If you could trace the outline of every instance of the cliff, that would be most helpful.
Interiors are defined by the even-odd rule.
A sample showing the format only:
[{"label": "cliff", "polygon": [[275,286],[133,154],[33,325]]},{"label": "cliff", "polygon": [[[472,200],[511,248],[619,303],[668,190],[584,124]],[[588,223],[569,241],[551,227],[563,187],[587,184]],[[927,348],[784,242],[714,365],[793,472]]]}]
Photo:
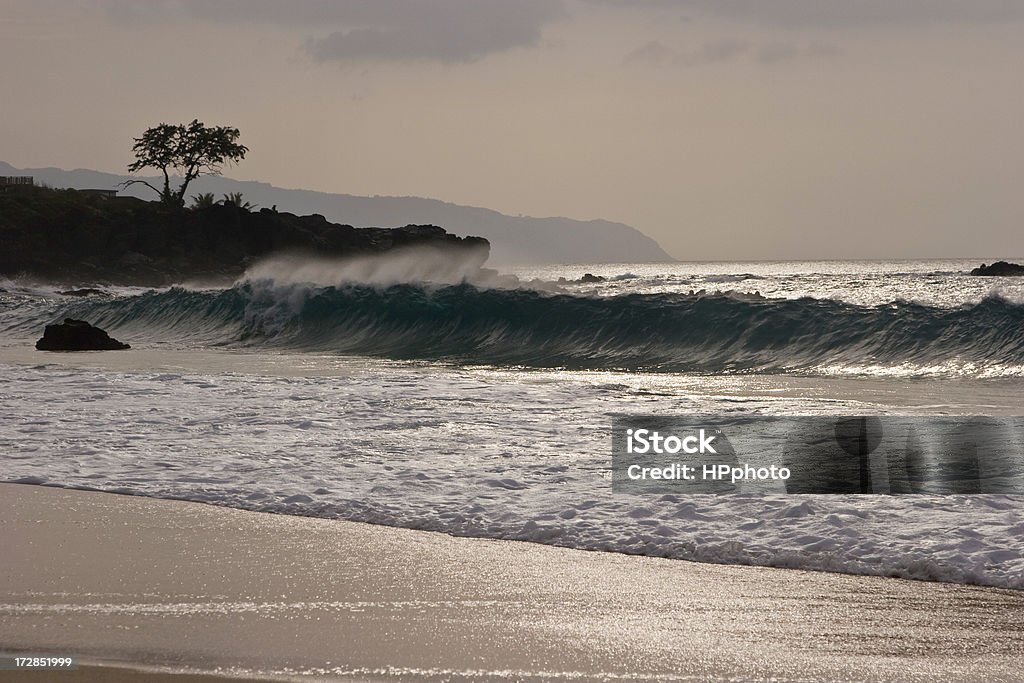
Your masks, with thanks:
[{"label": "cliff", "polygon": [[482,265],[490,250],[487,240],[477,237],[459,238],[434,225],[410,225],[399,228],[360,228],[328,222],[322,215],[299,216],[267,209],[252,211],[228,203],[195,210],[176,210],[132,197],[104,198],[73,190],[26,187],[0,194],[0,275],[8,277],[28,276],[55,282],[124,284],[158,286],[190,279],[232,280],[242,274],[247,266],[274,253],[305,253],[326,257],[374,254],[403,247],[426,246],[444,250],[472,250]]}]

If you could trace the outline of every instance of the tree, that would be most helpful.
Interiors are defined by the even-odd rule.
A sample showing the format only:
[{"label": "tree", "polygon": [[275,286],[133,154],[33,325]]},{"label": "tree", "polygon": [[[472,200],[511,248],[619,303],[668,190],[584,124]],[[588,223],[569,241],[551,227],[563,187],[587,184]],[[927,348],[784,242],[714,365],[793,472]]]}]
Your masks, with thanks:
[{"label": "tree", "polygon": [[[249,148],[237,143],[240,133],[237,128],[217,126],[209,128],[195,118],[190,124],[161,124],[145,131],[141,137],[134,139],[133,151],[137,160],[127,167],[132,174],[144,168],[155,168],[162,172],[164,180],[162,190],[142,179],[132,179],[125,181],[124,185],[142,184],[156,191],[164,204],[177,208],[184,207],[184,197],[189,184],[202,175],[219,175],[224,163],[236,163],[244,158]],[[171,189],[171,175],[180,177],[182,182],[177,189]]]},{"label": "tree", "polygon": [[200,193],[192,197],[192,204],[190,208],[200,210],[212,207],[216,203],[214,193]]},{"label": "tree", "polygon": [[256,208],[256,205],[244,200],[244,196],[242,192],[236,192],[232,193],[223,194],[222,204],[232,204],[242,209],[250,211]]}]

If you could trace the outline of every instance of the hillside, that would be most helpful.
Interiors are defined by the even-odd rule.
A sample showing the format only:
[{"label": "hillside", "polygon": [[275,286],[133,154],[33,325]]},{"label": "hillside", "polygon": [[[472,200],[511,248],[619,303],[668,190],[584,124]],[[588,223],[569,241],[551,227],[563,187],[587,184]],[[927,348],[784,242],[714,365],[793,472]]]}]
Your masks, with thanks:
[{"label": "hillside", "polygon": [[[355,226],[397,226],[428,223],[441,226],[453,234],[482,236],[491,243],[491,263],[506,264],[653,262],[675,261],[654,240],[628,225],[601,220],[580,221],[567,218],[537,218],[505,215],[489,209],[457,205],[436,200],[413,197],[368,197],[279,188],[265,183],[218,177],[201,178],[190,186],[189,195],[210,191],[219,197],[227,193],[242,192],[245,200],[261,207],[273,207],[298,214],[318,213],[330,220]],[[71,171],[54,168],[17,169],[0,161],[0,175],[30,175],[54,187],[115,189],[125,176],[80,169]],[[154,194],[144,187],[135,186],[122,193],[150,200]]]}]

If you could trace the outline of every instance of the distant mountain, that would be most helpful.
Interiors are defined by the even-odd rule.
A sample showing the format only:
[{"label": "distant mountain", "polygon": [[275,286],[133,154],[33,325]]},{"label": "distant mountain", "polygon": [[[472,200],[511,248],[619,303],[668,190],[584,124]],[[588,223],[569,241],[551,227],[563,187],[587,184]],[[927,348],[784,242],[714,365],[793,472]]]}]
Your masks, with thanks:
[{"label": "distant mountain", "polygon": [[[482,236],[491,242],[491,262],[498,264],[607,263],[630,262],[666,262],[675,261],[654,240],[628,225],[601,220],[580,221],[567,218],[537,218],[505,215],[492,210],[415,197],[368,197],[279,188],[266,183],[235,180],[223,177],[204,177],[190,184],[189,195],[210,191],[218,197],[227,193],[242,192],[245,200],[261,207],[277,206],[278,210],[301,214],[318,213],[332,221],[360,227],[397,227],[409,224],[436,224],[455,234]],[[32,175],[36,181],[56,188],[95,189],[114,189],[127,177],[84,169],[70,171],[54,168],[17,169],[0,161],[0,175]],[[147,188],[137,185],[121,193],[152,200],[154,193]]]}]

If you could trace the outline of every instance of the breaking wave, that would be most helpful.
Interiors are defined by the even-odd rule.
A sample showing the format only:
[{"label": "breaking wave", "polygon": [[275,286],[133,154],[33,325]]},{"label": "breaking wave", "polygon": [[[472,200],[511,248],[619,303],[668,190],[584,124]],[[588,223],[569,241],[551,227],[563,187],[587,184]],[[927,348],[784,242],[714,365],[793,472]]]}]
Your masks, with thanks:
[{"label": "breaking wave", "polygon": [[41,324],[66,316],[84,318],[128,340],[175,341],[238,347],[260,347],[473,364],[681,372],[758,372],[809,370],[827,366],[932,367],[953,362],[972,369],[1024,367],[1024,306],[995,296],[955,309],[902,302],[870,307],[810,298],[787,300],[728,295],[642,294],[594,297],[520,289],[485,289],[466,284],[429,287],[413,284],[320,286],[264,280],[244,282],[226,290],[200,291],[179,288],[69,304],[48,299],[46,309],[15,317],[9,308],[2,319],[8,331],[36,332]]}]

